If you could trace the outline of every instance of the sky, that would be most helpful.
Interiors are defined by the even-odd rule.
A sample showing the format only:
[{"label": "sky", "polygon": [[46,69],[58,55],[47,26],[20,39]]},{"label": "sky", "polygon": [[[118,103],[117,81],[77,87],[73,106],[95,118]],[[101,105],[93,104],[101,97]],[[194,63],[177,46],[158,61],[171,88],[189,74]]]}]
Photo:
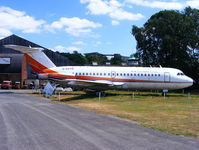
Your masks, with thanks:
[{"label": "sky", "polygon": [[104,54],[113,54],[117,53],[126,56],[130,56],[131,54],[136,52],[136,41],[134,37],[131,33],[132,26],[135,25],[141,28],[147,20],[154,14],[162,10],[177,10],[181,11],[188,6],[199,9],[199,0],[0,0],[0,37],[1,39],[10,35],[15,34],[30,41],[55,51],[72,53],[75,50],[82,53],[98,52]]}]

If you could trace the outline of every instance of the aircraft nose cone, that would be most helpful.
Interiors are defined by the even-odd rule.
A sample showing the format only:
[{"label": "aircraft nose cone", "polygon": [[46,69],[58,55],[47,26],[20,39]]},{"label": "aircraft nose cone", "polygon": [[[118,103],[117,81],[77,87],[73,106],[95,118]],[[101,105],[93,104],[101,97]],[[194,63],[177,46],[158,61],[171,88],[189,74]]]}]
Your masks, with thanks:
[{"label": "aircraft nose cone", "polygon": [[192,86],[194,82],[194,80],[192,78],[188,77],[187,76],[187,81],[190,87],[191,86]]}]

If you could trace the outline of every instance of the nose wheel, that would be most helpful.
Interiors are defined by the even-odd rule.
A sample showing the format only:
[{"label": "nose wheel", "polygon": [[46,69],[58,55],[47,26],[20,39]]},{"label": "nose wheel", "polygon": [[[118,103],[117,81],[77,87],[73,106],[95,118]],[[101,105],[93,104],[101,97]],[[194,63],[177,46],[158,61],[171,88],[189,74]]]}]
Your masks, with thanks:
[{"label": "nose wheel", "polygon": [[168,92],[168,90],[167,89],[163,89],[162,94],[162,96],[166,97]]}]

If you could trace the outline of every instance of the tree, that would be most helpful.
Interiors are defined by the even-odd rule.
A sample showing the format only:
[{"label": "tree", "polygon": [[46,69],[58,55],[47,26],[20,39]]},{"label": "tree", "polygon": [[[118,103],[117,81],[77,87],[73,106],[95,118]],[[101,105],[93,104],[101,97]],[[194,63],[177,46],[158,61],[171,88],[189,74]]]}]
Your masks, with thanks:
[{"label": "tree", "polygon": [[186,30],[187,35],[186,40],[188,40],[187,44],[188,44],[189,47],[188,47],[191,51],[192,49],[193,55],[195,52],[195,50],[199,50],[199,10],[197,9],[191,9],[190,7],[186,7],[183,13],[184,17],[185,15],[187,26],[189,27],[188,30],[187,32]]},{"label": "tree", "polygon": [[79,53],[76,51],[75,50],[72,54],[68,53],[62,53],[60,54],[66,57],[72,61],[79,65],[86,65],[88,62],[86,58],[85,59],[85,55],[84,57],[81,53]]},{"label": "tree", "polygon": [[89,64],[92,64],[93,62],[97,62],[99,66],[100,65],[104,65],[107,61],[107,58],[101,54],[97,53],[92,53],[90,54],[86,54],[85,56],[88,61]]},{"label": "tree", "polygon": [[123,62],[122,58],[120,54],[115,54],[113,58],[112,57],[110,61],[111,65],[121,65],[124,61]]},{"label": "tree", "polygon": [[[151,16],[151,18],[145,23],[143,27],[139,27],[135,26],[132,27],[132,33],[137,41],[137,55],[139,56],[140,62],[143,66],[156,65],[161,65],[167,67],[173,67],[178,68],[182,70],[189,75],[194,76],[193,68],[199,70],[198,58],[195,54],[196,50],[199,49],[199,10],[188,7],[181,12],[169,10],[161,11]],[[199,73],[197,73],[197,77],[199,77]]]}]

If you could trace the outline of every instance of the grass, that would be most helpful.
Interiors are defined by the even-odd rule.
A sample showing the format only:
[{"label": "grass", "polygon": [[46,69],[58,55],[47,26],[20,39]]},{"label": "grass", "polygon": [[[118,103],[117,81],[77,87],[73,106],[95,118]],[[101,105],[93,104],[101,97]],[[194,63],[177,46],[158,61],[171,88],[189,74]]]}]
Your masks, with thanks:
[{"label": "grass", "polygon": [[[193,137],[199,141],[199,95],[194,95],[188,96],[187,94],[169,93],[167,98],[162,97],[160,93],[138,92],[134,92],[134,97],[132,92],[116,91],[108,91],[106,97],[101,97],[100,101],[98,97],[88,95],[83,92],[70,92],[65,95],[60,95],[61,102],[66,104],[80,107],[87,110],[92,111],[99,113],[114,115],[120,117],[129,119],[138,122],[140,125],[148,127],[172,134]],[[52,100],[57,100],[57,97],[51,97]]]}]

